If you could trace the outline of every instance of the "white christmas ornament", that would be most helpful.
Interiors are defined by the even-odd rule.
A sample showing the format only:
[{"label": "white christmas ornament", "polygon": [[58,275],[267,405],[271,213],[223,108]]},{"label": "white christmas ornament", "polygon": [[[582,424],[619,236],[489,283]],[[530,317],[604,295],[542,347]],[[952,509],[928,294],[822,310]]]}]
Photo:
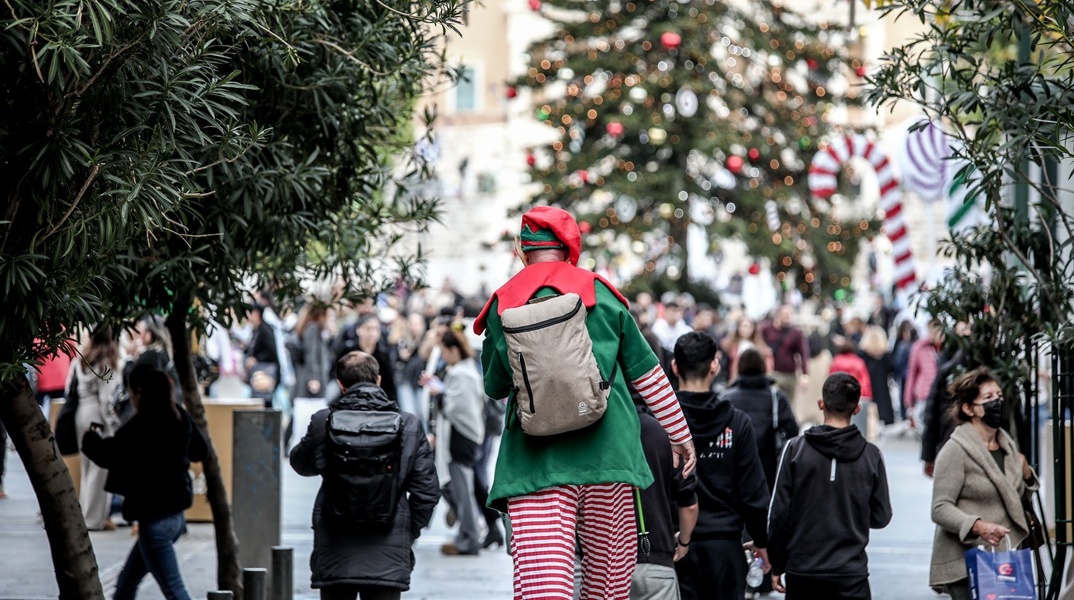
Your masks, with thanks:
[{"label": "white christmas ornament", "polygon": [[692,197],[690,204],[690,214],[692,222],[704,226],[710,225],[715,218],[715,212],[711,203],[699,197]]},{"label": "white christmas ornament", "polygon": [[628,223],[633,220],[637,212],[637,203],[635,199],[628,195],[622,195],[616,200],[615,205],[616,214],[621,222]]},{"label": "white christmas ornament", "polygon": [[781,226],[781,222],[776,202],[773,200],[768,200],[765,204],[765,208],[766,218],[769,229],[773,232],[778,232]]},{"label": "white christmas ornament", "polygon": [[648,95],[645,89],[639,86],[635,86],[630,89],[628,93],[629,98],[633,101],[637,103],[643,102],[648,96]]},{"label": "white christmas ornament", "polygon": [[695,115],[699,107],[699,101],[696,92],[689,88],[682,88],[677,92],[675,100],[679,114],[684,117],[689,118]]}]

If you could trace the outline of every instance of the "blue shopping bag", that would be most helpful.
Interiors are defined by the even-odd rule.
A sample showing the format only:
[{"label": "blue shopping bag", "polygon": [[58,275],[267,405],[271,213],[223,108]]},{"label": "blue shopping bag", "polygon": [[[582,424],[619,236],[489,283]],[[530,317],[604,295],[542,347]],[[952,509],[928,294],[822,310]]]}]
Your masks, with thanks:
[{"label": "blue shopping bag", "polygon": [[965,551],[971,597],[975,600],[1036,600],[1036,595],[1031,549],[990,552],[980,547]]}]

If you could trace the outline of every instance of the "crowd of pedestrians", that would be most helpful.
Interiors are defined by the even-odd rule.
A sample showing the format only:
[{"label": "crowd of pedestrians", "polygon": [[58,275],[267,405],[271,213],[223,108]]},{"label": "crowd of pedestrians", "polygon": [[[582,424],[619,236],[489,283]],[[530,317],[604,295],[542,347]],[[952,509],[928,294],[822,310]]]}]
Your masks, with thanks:
[{"label": "crowd of pedestrians", "polygon": [[[718,310],[685,294],[638,294],[632,303],[599,275],[577,267],[580,235],[573,216],[544,207],[524,214],[515,249],[524,269],[494,292],[467,299],[450,288],[398,289],[349,306],[312,296],[279,306],[268,292],[256,294],[230,329],[214,323],[195,345],[206,395],[254,397],[286,413],[284,447],[296,472],[324,481],[313,510],[312,584],[326,598],[399,598],[415,567],[410,549],[443,498],[454,537],[439,548],[445,556],[474,556],[506,545],[514,561],[515,598],[742,598],[778,591],[790,598],[869,598],[867,546],[870,529],[885,527],[892,515],[882,454],[872,442],[886,435],[921,439],[925,475],[936,476],[932,517],[937,526],[930,585],[958,600],[968,596],[961,550],[1007,537],[1016,545],[1030,534],[1020,501],[1038,485],[1010,431],[1012,411],[987,365],[971,365],[956,343],[970,328],[933,321],[924,329],[877,298],[864,312],[838,304],[814,316],[787,304],[758,323],[740,309]],[[125,599],[147,573],[176,598],[186,594],[170,546],[183,531],[190,484],[184,466],[205,456],[204,442],[182,408],[167,330],[159,316],[145,316],[130,331],[94,330],[74,358],[56,355],[42,367],[35,388],[44,410],[52,398],[77,396],[76,424],[82,457],[80,501],[89,530],[109,530],[136,521],[138,540],[120,578]],[[305,405],[313,415],[300,440],[293,440],[295,405]],[[149,492],[135,475],[151,470],[161,492]],[[144,462],[148,454],[170,457],[167,470]],[[581,324],[569,337],[553,333],[573,322]],[[147,426],[171,434],[148,437]],[[568,411],[553,401],[566,396]]]}]

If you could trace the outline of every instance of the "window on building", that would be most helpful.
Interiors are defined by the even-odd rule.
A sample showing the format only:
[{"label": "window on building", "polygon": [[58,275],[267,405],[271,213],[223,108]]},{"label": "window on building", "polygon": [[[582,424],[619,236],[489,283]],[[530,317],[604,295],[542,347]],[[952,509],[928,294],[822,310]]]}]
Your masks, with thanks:
[{"label": "window on building", "polygon": [[463,68],[455,89],[455,108],[456,112],[474,112],[477,108],[477,83],[476,70],[472,67],[465,67]]}]

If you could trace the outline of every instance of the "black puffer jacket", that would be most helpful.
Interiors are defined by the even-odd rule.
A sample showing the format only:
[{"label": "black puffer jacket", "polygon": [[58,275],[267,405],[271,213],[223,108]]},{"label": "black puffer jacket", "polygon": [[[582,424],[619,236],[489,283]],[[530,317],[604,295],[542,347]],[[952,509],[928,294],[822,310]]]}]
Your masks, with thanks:
[{"label": "black puffer jacket", "polygon": [[175,419],[168,416],[137,413],[111,437],[102,439],[94,430],[84,435],[82,452],[95,463],[109,470],[105,490],[123,496],[123,518],[129,521],[146,521],[174,515],[190,507],[193,500],[192,482],[189,473],[190,462],[201,462],[207,455],[207,443],[200,430],[184,410],[180,409],[181,418]]},{"label": "black puffer jacket", "polygon": [[[403,413],[403,450],[396,485],[401,486],[400,500],[391,529],[383,532],[368,532],[345,531],[332,527],[322,519],[323,485],[317,496],[313,510],[314,546],[310,561],[313,589],[337,584],[368,585],[408,590],[414,563],[412,544],[427,524],[440,497],[440,492],[431,450],[419,420],[413,415]],[[382,389],[371,383],[358,383],[313,416],[307,433],[290,454],[290,464],[298,474],[305,476],[323,475],[326,467],[325,440],[327,417],[332,410],[399,411],[398,405],[387,397]]]}]

